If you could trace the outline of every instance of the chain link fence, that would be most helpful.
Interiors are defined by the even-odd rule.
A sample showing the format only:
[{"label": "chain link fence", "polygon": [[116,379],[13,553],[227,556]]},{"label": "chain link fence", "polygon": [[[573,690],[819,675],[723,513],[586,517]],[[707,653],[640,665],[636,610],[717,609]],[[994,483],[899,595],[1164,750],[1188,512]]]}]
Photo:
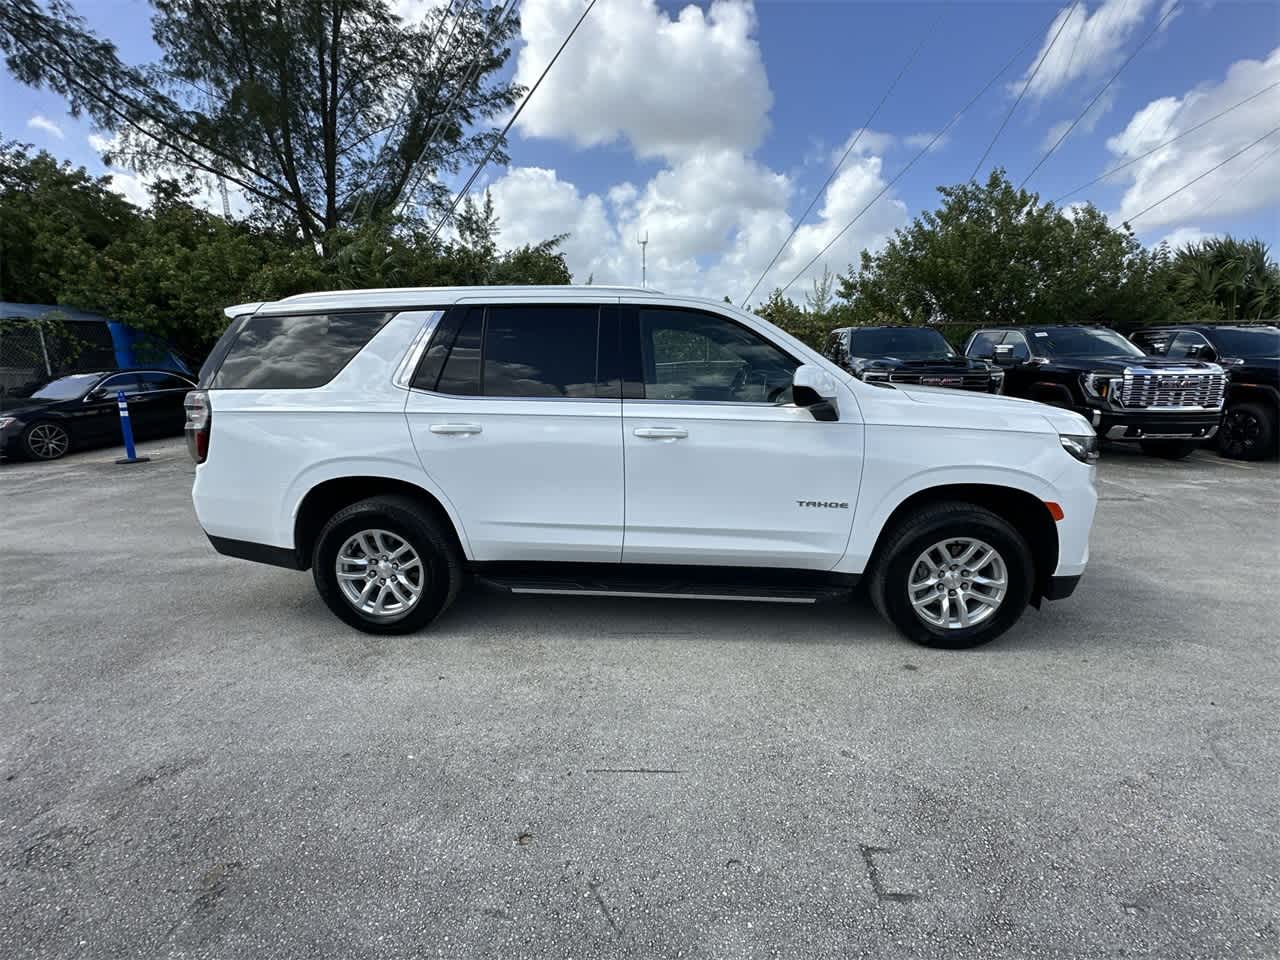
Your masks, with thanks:
[{"label": "chain link fence", "polygon": [[115,354],[108,326],[101,322],[67,322],[53,314],[37,319],[0,318],[0,402],[6,397],[22,396],[48,380],[71,373],[115,368]]}]

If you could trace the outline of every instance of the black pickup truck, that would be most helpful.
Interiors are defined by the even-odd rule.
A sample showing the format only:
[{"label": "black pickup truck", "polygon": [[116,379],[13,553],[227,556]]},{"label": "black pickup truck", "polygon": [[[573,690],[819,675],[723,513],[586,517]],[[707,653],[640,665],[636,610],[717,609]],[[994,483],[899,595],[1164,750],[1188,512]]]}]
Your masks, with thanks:
[{"label": "black pickup truck", "polygon": [[1256,460],[1275,454],[1277,445],[1277,425],[1280,420],[1280,325],[1260,324],[1171,326],[1145,328],[1131,335],[1131,339],[1150,354],[1177,360],[1187,359],[1216,362],[1222,366],[1228,375],[1225,410],[1218,436],[1218,447],[1222,455],[1233,459]]},{"label": "black pickup truck", "polygon": [[1027,326],[981,329],[971,335],[964,349],[967,357],[994,362],[1005,370],[1004,393],[1073,410],[1089,418],[1100,438],[1138,442],[1147,454],[1173,459],[1185,458],[1217,431],[1222,412],[1227,377],[1220,365],[1194,359],[1178,360],[1148,356],[1121,335],[1103,326]]},{"label": "black pickup truck", "polygon": [[993,364],[960,356],[938,331],[921,327],[880,326],[840,328],[830,332],[823,351],[824,355],[861,379],[868,381],[941,387],[992,393],[999,393],[1005,373]]}]

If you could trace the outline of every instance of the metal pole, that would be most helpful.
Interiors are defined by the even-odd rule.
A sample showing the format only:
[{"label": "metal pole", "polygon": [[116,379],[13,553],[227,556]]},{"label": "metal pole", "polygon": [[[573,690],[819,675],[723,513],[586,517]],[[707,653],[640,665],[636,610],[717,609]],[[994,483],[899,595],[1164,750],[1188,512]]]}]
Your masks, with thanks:
[{"label": "metal pole", "polygon": [[647,244],[649,241],[647,231],[643,239],[638,237],[637,241],[641,247],[642,255],[642,288],[647,286]]},{"label": "metal pole", "polygon": [[42,320],[36,319],[35,324],[41,349],[47,376],[52,378],[52,371],[43,330]]}]

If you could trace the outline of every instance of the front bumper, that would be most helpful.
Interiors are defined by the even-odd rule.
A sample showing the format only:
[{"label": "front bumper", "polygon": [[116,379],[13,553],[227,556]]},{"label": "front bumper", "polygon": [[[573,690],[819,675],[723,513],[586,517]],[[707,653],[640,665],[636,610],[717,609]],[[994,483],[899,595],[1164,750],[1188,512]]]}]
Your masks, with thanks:
[{"label": "front bumper", "polygon": [[1090,419],[1099,435],[1109,440],[1122,440],[1135,441],[1147,439],[1198,439],[1207,440],[1216,434],[1221,418],[1221,411],[1196,412],[1192,413],[1176,412],[1155,412],[1094,409],[1090,411]]}]

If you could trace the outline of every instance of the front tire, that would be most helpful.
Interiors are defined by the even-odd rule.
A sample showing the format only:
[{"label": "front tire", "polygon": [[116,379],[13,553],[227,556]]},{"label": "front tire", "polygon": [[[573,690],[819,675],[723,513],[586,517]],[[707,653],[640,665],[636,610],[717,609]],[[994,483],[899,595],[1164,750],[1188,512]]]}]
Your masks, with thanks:
[{"label": "front tire", "polygon": [[993,641],[1017,621],[1030,601],[1034,577],[1034,560],[1025,538],[1005,520],[988,510],[970,503],[952,502],[926,507],[891,530],[868,583],[870,595],[878,611],[909,639],[925,646],[960,650]]},{"label": "front tire", "polygon": [[65,455],[70,448],[71,442],[69,432],[58,423],[46,420],[33,423],[27,427],[22,436],[22,448],[32,460],[56,460]]},{"label": "front tire", "polygon": [[1226,412],[1218,436],[1218,451],[1223,456],[1235,460],[1254,461],[1264,459],[1274,451],[1276,441],[1276,413],[1259,403],[1246,402],[1232,405]]},{"label": "front tire", "polygon": [[1140,447],[1144,454],[1154,457],[1171,460],[1181,460],[1187,458],[1199,448],[1201,441],[1193,440],[1145,440],[1140,442]]},{"label": "front tire", "polygon": [[453,541],[435,518],[409,497],[379,496],[357,502],[338,511],[323,527],[316,541],[312,559],[313,576],[318,592],[331,611],[346,623],[366,633],[387,635],[412,633],[427,626],[449,606],[462,583],[462,565]]}]

